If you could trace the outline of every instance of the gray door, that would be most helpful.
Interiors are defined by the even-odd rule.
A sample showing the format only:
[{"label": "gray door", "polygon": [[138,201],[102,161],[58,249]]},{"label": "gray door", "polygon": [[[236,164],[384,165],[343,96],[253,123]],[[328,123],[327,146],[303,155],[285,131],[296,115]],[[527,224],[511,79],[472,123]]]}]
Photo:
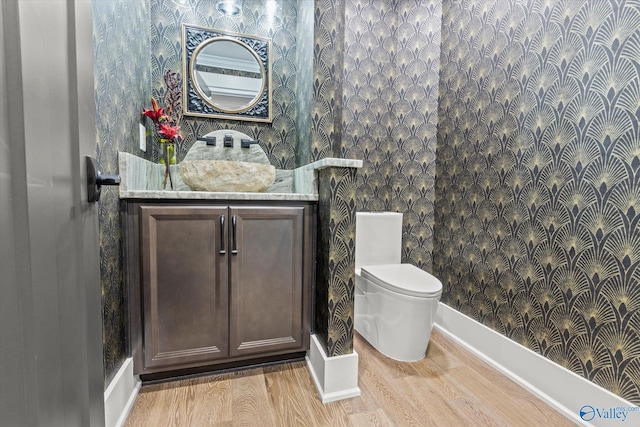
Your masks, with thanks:
[{"label": "gray door", "polygon": [[0,426],[91,426],[104,425],[102,346],[97,206],[87,202],[85,156],[96,156],[95,109],[93,93],[91,0],[2,0],[0,4],[0,171]]}]

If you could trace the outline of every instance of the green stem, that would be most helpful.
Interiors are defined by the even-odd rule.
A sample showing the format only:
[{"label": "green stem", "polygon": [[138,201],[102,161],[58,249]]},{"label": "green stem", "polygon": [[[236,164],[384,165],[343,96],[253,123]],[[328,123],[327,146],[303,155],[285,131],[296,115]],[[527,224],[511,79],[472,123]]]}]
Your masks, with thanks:
[{"label": "green stem", "polygon": [[165,168],[166,166],[163,184],[163,188],[167,189],[166,188],[167,180],[169,177],[170,187],[172,190],[174,189],[173,184],[170,168],[169,143],[165,143],[164,146],[164,150]]}]

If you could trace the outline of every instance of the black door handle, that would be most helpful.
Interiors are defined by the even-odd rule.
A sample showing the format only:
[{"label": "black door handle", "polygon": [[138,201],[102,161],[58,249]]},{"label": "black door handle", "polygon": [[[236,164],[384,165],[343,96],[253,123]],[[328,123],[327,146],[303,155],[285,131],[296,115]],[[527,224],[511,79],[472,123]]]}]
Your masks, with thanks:
[{"label": "black door handle", "polygon": [[97,163],[95,159],[90,156],[87,156],[86,169],[87,167],[87,184],[88,202],[95,202],[99,201],[101,193],[102,185],[120,185],[121,179],[120,175],[105,175],[101,174],[97,167]]},{"label": "black door handle", "polygon": [[96,181],[98,185],[112,185],[119,186],[121,179],[119,175],[105,175],[98,173]]},{"label": "black door handle", "polygon": [[225,246],[225,219],[224,215],[220,215],[220,247],[219,254],[223,255],[226,253]]},{"label": "black door handle", "polygon": [[232,249],[231,253],[233,254],[237,254],[238,252],[237,247],[236,232],[237,224],[236,217],[234,214],[232,217]]}]

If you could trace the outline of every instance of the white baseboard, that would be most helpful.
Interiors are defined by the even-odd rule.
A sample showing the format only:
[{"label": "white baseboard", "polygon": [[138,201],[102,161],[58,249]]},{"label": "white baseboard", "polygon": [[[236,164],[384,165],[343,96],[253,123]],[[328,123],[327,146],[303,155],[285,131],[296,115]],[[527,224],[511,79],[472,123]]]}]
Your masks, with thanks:
[{"label": "white baseboard", "polygon": [[139,392],[142,383],[133,374],[133,362],[131,358],[127,358],[107,388],[104,393],[105,411],[105,427],[119,427],[123,426]]},{"label": "white baseboard", "polygon": [[361,392],[358,386],[358,355],[355,351],[350,354],[332,357],[327,357],[320,343],[315,335],[311,335],[311,341],[310,348],[306,357],[307,365],[323,404],[339,400],[360,396]]},{"label": "white baseboard", "polygon": [[[584,425],[595,426],[611,426],[640,425],[640,408],[620,397],[523,346],[440,302],[436,318],[436,328],[550,405],[574,422]],[[623,412],[627,413],[626,420],[622,420]],[[580,417],[582,409],[584,413],[584,419]]]}]

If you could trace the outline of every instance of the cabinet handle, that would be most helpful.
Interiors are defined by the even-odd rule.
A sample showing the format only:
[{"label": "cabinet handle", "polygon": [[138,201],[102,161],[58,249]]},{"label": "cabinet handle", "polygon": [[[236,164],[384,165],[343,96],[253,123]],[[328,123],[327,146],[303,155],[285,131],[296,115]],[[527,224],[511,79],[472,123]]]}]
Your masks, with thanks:
[{"label": "cabinet handle", "polygon": [[234,214],[232,217],[232,249],[231,253],[233,254],[237,254],[238,253],[237,248],[236,231],[237,225],[236,217]]},{"label": "cabinet handle", "polygon": [[219,254],[223,255],[226,254],[225,247],[225,219],[224,215],[220,215],[220,249]]}]

